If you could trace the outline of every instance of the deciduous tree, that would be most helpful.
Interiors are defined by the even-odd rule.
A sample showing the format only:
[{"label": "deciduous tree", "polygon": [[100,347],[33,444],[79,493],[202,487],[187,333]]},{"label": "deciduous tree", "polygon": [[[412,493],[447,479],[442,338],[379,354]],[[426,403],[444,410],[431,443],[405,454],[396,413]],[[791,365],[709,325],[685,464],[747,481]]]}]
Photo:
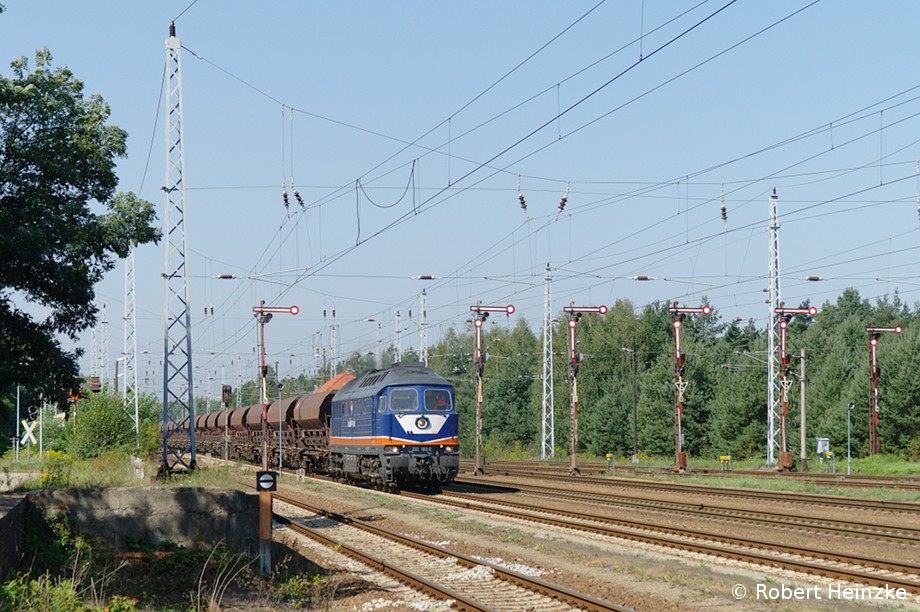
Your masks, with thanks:
[{"label": "deciduous tree", "polygon": [[[129,193],[116,194],[116,160],[126,155],[126,132],[108,123],[110,108],[99,95],[84,96],[83,85],[66,67],[53,67],[48,49],[37,52],[33,69],[23,57],[11,63],[13,77],[0,77],[0,227],[4,228],[0,248],[0,377],[0,388],[17,383],[42,391],[51,398],[77,386],[79,350],[67,351],[60,342],[61,336],[75,339],[78,333],[95,323],[94,284],[136,245],[157,241],[161,232],[151,225],[156,215],[152,205]],[[90,210],[94,203],[104,205],[108,211],[99,215]]]}]

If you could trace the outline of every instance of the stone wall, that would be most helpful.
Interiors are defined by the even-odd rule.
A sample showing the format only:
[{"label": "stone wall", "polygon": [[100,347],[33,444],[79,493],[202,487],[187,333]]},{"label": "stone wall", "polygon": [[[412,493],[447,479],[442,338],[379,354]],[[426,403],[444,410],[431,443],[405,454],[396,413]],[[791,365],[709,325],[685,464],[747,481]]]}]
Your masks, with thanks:
[{"label": "stone wall", "polygon": [[48,517],[64,512],[68,513],[74,528],[117,549],[123,549],[130,543],[142,543],[156,546],[168,541],[190,548],[212,548],[220,543],[239,552],[255,555],[259,550],[258,517],[258,496],[231,489],[189,488],[56,489],[30,493],[28,498]]}]

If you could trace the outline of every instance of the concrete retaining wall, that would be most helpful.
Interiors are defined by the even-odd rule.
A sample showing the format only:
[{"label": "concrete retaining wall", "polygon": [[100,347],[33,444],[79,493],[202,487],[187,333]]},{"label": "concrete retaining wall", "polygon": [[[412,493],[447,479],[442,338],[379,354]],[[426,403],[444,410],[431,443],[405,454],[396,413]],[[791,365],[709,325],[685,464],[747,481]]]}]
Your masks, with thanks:
[{"label": "concrete retaining wall", "polygon": [[125,548],[128,543],[144,543],[156,546],[168,541],[190,548],[212,548],[220,543],[236,551],[253,555],[259,552],[258,523],[258,496],[235,490],[199,488],[114,488],[110,489],[66,489],[48,490],[30,493],[28,497],[48,518],[60,512],[67,512],[75,529],[96,538],[117,549]]},{"label": "concrete retaining wall", "polygon": [[9,571],[17,568],[22,550],[24,533],[23,516],[26,506],[26,500],[23,496],[18,498],[10,497],[2,497],[0,501],[0,580],[4,579]]}]

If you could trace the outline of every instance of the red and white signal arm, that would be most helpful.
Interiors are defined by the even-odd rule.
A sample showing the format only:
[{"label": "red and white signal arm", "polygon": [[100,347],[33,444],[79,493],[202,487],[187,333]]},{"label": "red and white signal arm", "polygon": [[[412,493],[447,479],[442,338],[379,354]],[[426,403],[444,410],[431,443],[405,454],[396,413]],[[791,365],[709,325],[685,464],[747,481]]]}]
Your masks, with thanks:
[{"label": "red and white signal arm", "polygon": [[807,315],[814,317],[818,314],[818,309],[814,306],[807,308],[775,308],[774,311],[775,314],[784,315],[788,314],[790,315],[794,315],[798,314]]},{"label": "red and white signal arm", "polygon": [[470,306],[470,311],[479,313],[484,312],[503,312],[509,315],[514,313],[516,309],[514,305],[510,304],[504,306],[484,306],[478,305],[474,306]]},{"label": "red and white signal arm", "polygon": [[712,307],[708,305],[705,305],[701,307],[675,307],[669,308],[669,312],[673,314],[678,314],[682,313],[687,314],[701,314],[708,317],[712,312]]},{"label": "red and white signal arm", "polygon": [[287,307],[280,307],[258,306],[252,308],[252,313],[281,313],[295,315],[299,314],[299,307],[295,305]]},{"label": "red and white signal arm", "polygon": [[893,327],[867,327],[866,330],[869,333],[874,333],[889,332],[898,334],[902,333],[903,329],[902,326],[897,326]]},{"label": "red and white signal arm", "polygon": [[606,314],[609,308],[605,305],[601,305],[599,306],[568,306],[563,308],[564,312],[569,313],[593,313]]}]

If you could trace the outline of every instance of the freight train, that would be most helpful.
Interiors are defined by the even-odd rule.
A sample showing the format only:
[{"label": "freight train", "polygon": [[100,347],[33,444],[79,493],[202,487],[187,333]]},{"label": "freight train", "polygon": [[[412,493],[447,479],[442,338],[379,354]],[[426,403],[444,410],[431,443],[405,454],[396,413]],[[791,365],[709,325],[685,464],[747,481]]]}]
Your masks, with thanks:
[{"label": "freight train", "polygon": [[[330,475],[334,478],[393,490],[403,487],[419,487],[437,490],[454,479],[459,471],[458,419],[453,385],[421,363],[398,363],[387,369],[369,370],[356,378],[349,373],[339,374],[309,394],[277,400],[268,405],[265,419],[269,465],[289,468]],[[196,452],[261,463],[263,450],[263,404],[198,415],[195,419]]]}]

